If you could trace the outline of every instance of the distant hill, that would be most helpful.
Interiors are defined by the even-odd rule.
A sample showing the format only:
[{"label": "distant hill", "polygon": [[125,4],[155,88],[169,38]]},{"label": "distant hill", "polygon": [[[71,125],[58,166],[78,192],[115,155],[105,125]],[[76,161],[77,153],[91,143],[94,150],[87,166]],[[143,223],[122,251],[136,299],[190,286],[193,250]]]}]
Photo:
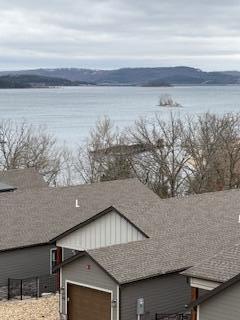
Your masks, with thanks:
[{"label": "distant hill", "polygon": [[58,86],[72,86],[87,85],[90,83],[77,81],[72,81],[67,79],[51,77],[37,75],[21,74],[8,74],[10,75],[6,75],[0,76],[0,88],[40,88]]},{"label": "distant hill", "polygon": [[221,73],[226,74],[240,77],[240,71],[225,71]]},{"label": "distant hill", "polygon": [[182,66],[177,67],[142,68],[125,68],[114,70],[96,70],[72,68],[48,69],[39,69],[23,71],[7,72],[2,73],[2,75],[7,74],[23,75],[24,74],[41,76],[51,78],[66,79],[70,81],[79,81],[87,83],[94,83],[98,85],[125,85],[142,86],[146,85],[151,86],[157,86],[157,83],[161,84],[162,83],[168,85],[240,85],[240,72],[231,71],[221,72],[206,72],[199,69]]}]

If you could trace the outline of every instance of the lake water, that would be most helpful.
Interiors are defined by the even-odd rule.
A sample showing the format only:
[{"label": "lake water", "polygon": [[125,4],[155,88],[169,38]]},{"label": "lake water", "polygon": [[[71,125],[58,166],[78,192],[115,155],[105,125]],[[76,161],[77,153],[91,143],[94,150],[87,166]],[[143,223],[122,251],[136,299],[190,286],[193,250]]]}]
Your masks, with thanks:
[{"label": "lake water", "polygon": [[19,121],[25,120],[34,125],[46,125],[51,132],[55,134],[59,141],[64,141],[69,144],[82,143],[87,136],[90,128],[93,127],[97,119],[107,115],[121,128],[133,124],[135,120],[141,117],[151,117],[157,112],[161,114],[165,117],[169,113],[169,109],[160,108],[157,104],[161,95],[166,93],[171,95],[173,99],[182,104],[184,108],[175,108],[171,110],[181,114],[199,114],[208,111],[221,114],[225,112],[240,112],[240,87],[236,86],[223,86],[199,87],[195,86],[193,87],[151,88],[133,87],[76,87],[41,89],[4,89],[0,90],[0,119],[6,119],[10,118]]}]

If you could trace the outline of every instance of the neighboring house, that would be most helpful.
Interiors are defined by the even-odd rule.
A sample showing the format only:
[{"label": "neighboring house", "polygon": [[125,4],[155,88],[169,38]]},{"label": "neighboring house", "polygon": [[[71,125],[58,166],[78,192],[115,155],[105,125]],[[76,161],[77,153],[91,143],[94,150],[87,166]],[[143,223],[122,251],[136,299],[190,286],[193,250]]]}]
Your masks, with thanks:
[{"label": "neighboring house", "polygon": [[238,275],[215,288],[195,301],[190,307],[197,309],[196,314],[197,314],[196,319],[199,320],[234,320],[239,319],[240,309],[239,305],[240,295],[240,273]]},{"label": "neighboring house", "polygon": [[[227,246],[221,251],[216,254],[209,259],[205,260],[191,268],[183,272],[183,274],[189,277],[189,282],[195,293],[195,301],[188,307],[194,310],[194,319],[201,320],[234,320],[239,318],[240,310],[239,304],[240,296],[240,248],[239,240],[235,240],[239,243]],[[205,290],[205,294],[199,297],[199,290],[203,289]],[[238,238],[238,234],[236,234],[236,238]]]},{"label": "neighboring house", "polygon": [[22,190],[40,188],[44,187],[48,187],[47,183],[44,181],[43,176],[39,174],[35,168],[27,168],[23,169],[14,169],[2,171],[0,171],[0,183],[6,184],[11,186],[15,189],[19,189]]},{"label": "neighboring house", "polygon": [[193,308],[197,308],[197,320],[234,320],[239,319],[240,311],[240,307],[239,303],[240,299],[240,273],[233,278],[222,284],[211,291],[207,294],[204,295],[195,301],[191,306]]},{"label": "neighboring house", "polygon": [[[17,214],[18,210],[15,210],[14,218],[9,216],[12,225],[10,230],[5,215],[8,206],[11,206],[13,197],[17,194],[14,191],[26,192],[30,190],[35,190],[48,187],[42,176],[33,168],[26,168],[24,169],[13,169],[0,172],[0,195],[3,201],[6,196],[6,204],[1,203],[0,210],[1,228],[0,241],[0,245],[4,245],[4,243],[12,241],[17,233],[21,233],[21,230],[18,229],[21,224],[21,222]],[[49,269],[46,264],[46,255],[49,262],[49,253],[46,254],[46,250],[41,247],[37,248],[31,248],[28,250],[23,249],[17,252],[10,250],[8,251],[2,250],[0,254],[0,287],[6,286],[9,277],[18,278],[20,276],[24,278],[33,274],[37,274],[38,270],[49,272]],[[4,239],[3,229],[8,227],[9,234],[7,238]],[[0,297],[6,294],[6,290],[0,290]],[[33,258],[36,261],[37,269],[32,265]],[[49,251],[52,246],[49,246]]]},{"label": "neighboring house", "polygon": [[11,192],[16,190],[16,187],[13,187],[5,183],[0,182],[0,193],[5,192]]},{"label": "neighboring house", "polygon": [[[136,319],[137,302],[139,298],[143,298],[145,303],[144,319],[152,319],[156,313],[181,313],[185,311],[185,306],[193,299],[197,298],[195,286],[191,289],[187,282],[188,274],[180,271],[186,270],[204,260],[212,257],[231,243],[240,242],[240,227],[238,223],[240,208],[240,190],[211,193],[179,199],[162,200],[146,211],[133,211],[131,217],[126,217],[146,235],[137,241],[117,244],[116,239],[121,242],[121,238],[126,234],[126,230],[121,227],[121,219],[114,219],[112,230],[110,221],[108,229],[106,222],[119,212],[122,218],[128,211],[122,211],[113,207],[107,210],[107,215],[102,216],[102,212],[95,215],[94,219],[83,222],[53,239],[57,246],[82,251],[74,257],[65,261],[59,266],[61,277],[61,306],[60,310],[64,317],[68,316],[70,320],[85,319],[87,314],[82,315],[82,310],[90,310],[92,317],[98,310],[98,303],[104,304],[105,319],[112,319],[131,320]],[[205,281],[198,291],[199,295],[204,295],[208,289],[216,287],[219,283]],[[84,299],[80,302],[80,297],[84,296],[86,291],[86,296],[92,295],[94,300]],[[111,229],[116,236],[111,242],[109,238]],[[101,221],[105,216],[105,222]]]},{"label": "neighboring house", "polygon": [[[92,217],[96,213],[113,204],[127,215],[130,221],[133,214],[136,218],[138,212],[140,221],[141,219],[140,213],[145,211],[159,201],[159,198],[150,190],[135,179],[116,181],[77,186],[73,187],[51,188],[39,188],[25,189],[20,191],[4,193],[0,194],[0,216],[1,220],[0,229],[0,286],[6,286],[8,278],[15,278],[19,279],[43,275],[50,274],[52,267],[56,261],[56,252],[55,245],[49,242],[51,239],[80,223]],[[63,254],[65,258],[72,254],[72,250],[65,250]]]}]

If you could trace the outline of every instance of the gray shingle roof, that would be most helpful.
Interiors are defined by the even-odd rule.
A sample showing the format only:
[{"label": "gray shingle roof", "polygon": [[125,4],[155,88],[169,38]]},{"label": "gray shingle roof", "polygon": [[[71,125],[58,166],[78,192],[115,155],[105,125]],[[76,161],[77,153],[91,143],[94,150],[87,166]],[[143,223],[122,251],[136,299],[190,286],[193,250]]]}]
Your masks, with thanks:
[{"label": "gray shingle roof", "polygon": [[[217,253],[231,245],[240,243],[240,225],[238,221],[240,210],[240,191],[238,190],[210,193],[178,199],[161,200],[152,192],[135,179],[124,180],[61,188],[46,188],[18,191],[10,199],[10,195],[0,195],[0,215],[2,223],[0,225],[0,250],[46,242],[100,212],[108,207],[113,206],[146,233],[151,238],[141,241],[88,251],[90,255],[118,281],[124,283],[152,276],[189,268],[204,260],[212,257]],[[223,275],[219,275],[224,279],[230,278],[236,269],[227,266]],[[75,208],[75,199],[79,200],[80,208]],[[205,276],[211,273],[211,268],[206,267]]]},{"label": "gray shingle roof", "polygon": [[[205,194],[196,196],[192,196],[181,199],[162,200],[159,204],[145,213],[148,218],[144,222],[145,231],[151,238],[138,242],[125,244],[104,248],[89,251],[90,255],[120,283],[125,283],[156,275],[168,273],[174,271],[188,268],[197,264],[205,259],[209,259],[221,250],[228,248],[229,244],[240,243],[240,225],[238,222],[238,217],[240,210],[240,190],[229,191]],[[229,258],[223,255],[221,265],[226,267],[217,269],[215,277],[220,280],[228,279],[240,271],[238,266],[239,254],[235,252],[237,256],[232,264]],[[204,277],[211,275],[213,267],[206,266],[204,273]]]},{"label": "gray shingle roof", "polygon": [[0,182],[3,183],[10,185],[18,189],[40,188],[48,186],[41,175],[33,168],[26,168],[24,169],[13,169],[5,171],[1,171],[0,174]]},{"label": "gray shingle roof", "polygon": [[214,255],[210,258],[203,261],[191,268],[182,273],[189,276],[215,281],[218,282],[223,282],[227,281],[231,279],[240,273],[240,244],[237,244],[228,246],[224,249]]},{"label": "gray shingle roof", "polygon": [[5,183],[2,183],[0,180],[0,192],[12,191],[16,189],[15,188]]},{"label": "gray shingle roof", "polygon": [[191,310],[193,308],[201,304],[226,290],[228,290],[229,287],[233,286],[239,282],[240,280],[240,274],[238,274],[233,277],[215,288],[215,289],[209,291],[208,293],[202,295],[201,294],[199,298],[188,305],[187,310]]},{"label": "gray shingle roof", "polygon": [[[15,192],[14,196],[6,193],[0,195],[0,250],[4,250],[12,248],[26,246],[41,243],[45,243],[62,233],[80,223],[88,219],[97,213],[111,206],[117,207],[116,209],[125,214],[127,218],[140,227],[145,225],[146,215],[142,214],[150,207],[159,202],[159,197],[135,179],[128,179],[117,181],[107,182],[71,187],[34,189]],[[77,198],[80,206],[76,209],[75,202]]]}]

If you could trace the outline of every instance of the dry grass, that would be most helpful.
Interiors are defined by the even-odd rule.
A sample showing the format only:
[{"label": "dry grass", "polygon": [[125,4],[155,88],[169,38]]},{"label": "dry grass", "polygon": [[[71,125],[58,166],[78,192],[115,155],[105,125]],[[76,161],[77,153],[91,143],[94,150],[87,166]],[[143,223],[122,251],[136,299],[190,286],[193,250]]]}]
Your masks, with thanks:
[{"label": "dry grass", "polygon": [[59,307],[59,298],[55,294],[51,296],[37,299],[32,299],[20,301],[0,302],[0,319],[3,320],[44,320],[59,320],[58,305]]}]

